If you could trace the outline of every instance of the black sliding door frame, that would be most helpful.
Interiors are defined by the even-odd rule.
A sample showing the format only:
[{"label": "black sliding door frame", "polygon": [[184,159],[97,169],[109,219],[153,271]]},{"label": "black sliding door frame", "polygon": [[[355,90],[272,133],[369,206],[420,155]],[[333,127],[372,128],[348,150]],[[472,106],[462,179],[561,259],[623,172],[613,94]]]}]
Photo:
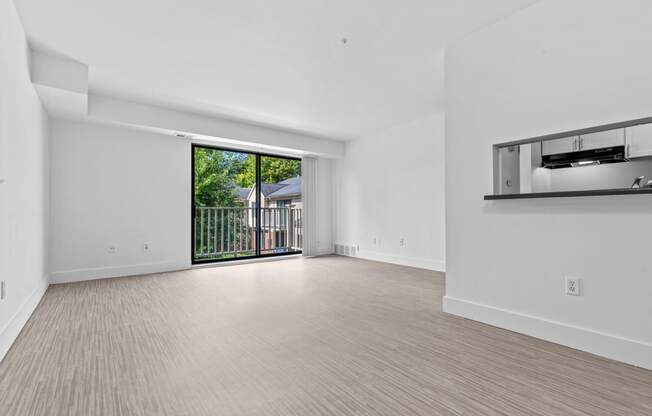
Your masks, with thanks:
[{"label": "black sliding door frame", "polygon": [[[261,188],[262,184],[261,173],[261,157],[269,157],[301,161],[300,158],[243,150],[235,148],[231,148],[192,143],[191,146],[191,199],[190,203],[191,211],[191,264],[195,265],[254,259],[301,254],[302,250],[280,253],[261,254],[262,232],[261,219],[262,195]],[[229,258],[215,259],[195,259],[196,233],[196,223],[195,188],[195,148],[201,148],[231,152],[242,153],[255,156],[256,176],[255,182],[256,192],[256,204],[255,208],[256,226],[256,246],[255,255]]]}]

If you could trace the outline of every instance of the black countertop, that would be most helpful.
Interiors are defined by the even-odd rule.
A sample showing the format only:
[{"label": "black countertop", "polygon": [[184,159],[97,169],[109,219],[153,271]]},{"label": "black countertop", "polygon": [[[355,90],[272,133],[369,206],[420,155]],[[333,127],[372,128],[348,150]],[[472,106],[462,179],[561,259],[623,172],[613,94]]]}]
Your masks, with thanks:
[{"label": "black countertop", "polygon": [[485,195],[483,199],[487,200],[521,199],[546,198],[573,197],[595,196],[616,195],[629,195],[652,194],[652,188],[640,188],[636,189],[626,188],[622,188],[618,189],[589,190],[577,191],[564,191],[550,192],[530,193],[514,194],[492,195]]}]

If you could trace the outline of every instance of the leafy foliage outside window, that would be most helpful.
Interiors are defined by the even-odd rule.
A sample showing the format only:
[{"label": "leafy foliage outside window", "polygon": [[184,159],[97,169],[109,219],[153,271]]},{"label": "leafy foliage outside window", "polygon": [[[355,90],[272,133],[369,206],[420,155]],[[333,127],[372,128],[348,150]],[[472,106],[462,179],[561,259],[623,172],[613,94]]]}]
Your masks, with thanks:
[{"label": "leafy foliage outside window", "polygon": [[[196,147],[194,151],[195,174],[195,198],[194,202],[196,206],[225,207],[241,207],[245,205],[238,197],[237,192],[238,187],[251,189],[254,185],[256,180],[255,155],[237,152],[233,152],[201,147]],[[300,175],[301,169],[301,161],[263,156],[261,160],[261,180],[265,183],[276,183]]]},{"label": "leafy foliage outside window", "polygon": [[[231,258],[255,255],[256,237],[251,210],[245,210],[248,201],[243,201],[243,190],[251,190],[256,182],[256,156],[251,154],[200,147],[194,147],[194,206],[206,208],[195,209],[194,233],[195,258],[212,259]],[[261,159],[261,180],[265,183],[276,183],[300,175],[301,161],[264,156]],[[256,204],[252,203],[249,208],[254,208]]]},{"label": "leafy foliage outside window", "polygon": [[[301,174],[301,161],[279,158],[263,156],[261,159],[261,179],[263,183],[268,183],[273,184],[297,176]],[[255,168],[255,155],[248,155],[245,162],[245,167],[241,173],[236,178],[237,184],[242,187],[250,188],[254,185],[256,177]]]},{"label": "leafy foliage outside window", "polygon": [[196,206],[213,206],[232,207],[243,206],[237,197],[235,177],[243,171],[245,164],[246,154],[225,151],[214,149],[196,147],[194,154],[195,181],[194,184],[195,200],[194,202]]}]

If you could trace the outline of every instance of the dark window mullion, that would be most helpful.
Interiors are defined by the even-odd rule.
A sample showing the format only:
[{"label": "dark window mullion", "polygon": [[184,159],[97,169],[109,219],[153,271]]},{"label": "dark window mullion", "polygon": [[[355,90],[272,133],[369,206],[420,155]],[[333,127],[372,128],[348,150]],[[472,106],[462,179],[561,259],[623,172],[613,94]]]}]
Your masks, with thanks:
[{"label": "dark window mullion", "polygon": [[262,184],[261,175],[261,156],[258,154],[255,155],[256,161],[256,224],[256,230],[257,228],[256,237],[257,242],[256,247],[256,257],[261,255],[262,230],[261,221],[262,194],[261,189]]}]

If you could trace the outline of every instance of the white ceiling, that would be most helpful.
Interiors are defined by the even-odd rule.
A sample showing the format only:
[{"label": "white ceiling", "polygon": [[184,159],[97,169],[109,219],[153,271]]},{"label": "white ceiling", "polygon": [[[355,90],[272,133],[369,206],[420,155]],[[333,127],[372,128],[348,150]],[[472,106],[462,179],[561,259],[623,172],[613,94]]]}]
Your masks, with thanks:
[{"label": "white ceiling", "polygon": [[364,133],[442,109],[443,83],[443,47],[454,39],[531,4],[537,0],[232,0],[15,0],[29,38],[35,48],[55,51],[89,65],[91,92],[207,114],[238,118],[340,139],[354,138]]}]

